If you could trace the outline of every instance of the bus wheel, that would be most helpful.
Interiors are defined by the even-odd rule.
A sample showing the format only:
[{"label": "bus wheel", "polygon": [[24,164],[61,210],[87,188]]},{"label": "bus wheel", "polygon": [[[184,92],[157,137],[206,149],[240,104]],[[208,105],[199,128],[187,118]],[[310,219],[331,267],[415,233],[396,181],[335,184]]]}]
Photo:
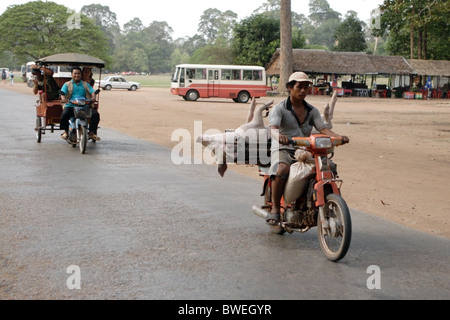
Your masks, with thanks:
[{"label": "bus wheel", "polygon": [[243,92],[240,92],[237,98],[238,101],[236,102],[241,103],[247,103],[250,99],[251,98],[249,93],[245,91],[241,91]]},{"label": "bus wheel", "polygon": [[196,101],[199,97],[199,93],[195,90],[190,90],[186,95],[186,100],[189,101]]}]

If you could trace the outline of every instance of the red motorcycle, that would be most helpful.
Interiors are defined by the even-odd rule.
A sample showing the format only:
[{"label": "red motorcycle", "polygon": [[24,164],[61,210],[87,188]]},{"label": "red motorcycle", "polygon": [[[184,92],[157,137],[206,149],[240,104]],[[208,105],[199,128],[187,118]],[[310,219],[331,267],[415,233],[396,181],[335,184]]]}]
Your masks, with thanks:
[{"label": "red motorcycle", "polygon": [[[299,180],[294,181],[291,174],[287,182],[285,192],[281,202],[281,218],[278,224],[270,227],[274,233],[282,235],[287,232],[291,235],[295,232],[304,233],[317,226],[320,246],[326,257],[331,261],[336,262],[344,258],[350,246],[352,231],[350,211],[340,192],[343,181],[338,178],[337,167],[332,160],[334,153],[334,148],[346,144],[348,140],[317,134],[310,137],[293,138],[289,143],[298,149],[308,151],[308,156],[298,163],[304,166],[302,170],[304,176]],[[264,190],[263,195],[265,199],[264,206],[253,206],[253,213],[266,220],[267,214],[272,210],[271,181],[267,168],[260,167],[260,175],[264,177]],[[291,166],[291,173],[294,171]]]}]

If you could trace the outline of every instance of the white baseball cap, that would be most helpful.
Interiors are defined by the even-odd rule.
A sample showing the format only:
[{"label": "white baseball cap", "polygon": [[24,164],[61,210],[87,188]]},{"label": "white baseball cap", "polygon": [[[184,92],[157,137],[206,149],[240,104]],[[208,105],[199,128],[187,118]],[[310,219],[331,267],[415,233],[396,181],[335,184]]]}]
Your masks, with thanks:
[{"label": "white baseball cap", "polygon": [[311,84],[313,83],[311,79],[308,76],[308,75],[303,72],[296,72],[292,74],[289,79],[289,83],[293,81],[300,82],[307,82]]}]

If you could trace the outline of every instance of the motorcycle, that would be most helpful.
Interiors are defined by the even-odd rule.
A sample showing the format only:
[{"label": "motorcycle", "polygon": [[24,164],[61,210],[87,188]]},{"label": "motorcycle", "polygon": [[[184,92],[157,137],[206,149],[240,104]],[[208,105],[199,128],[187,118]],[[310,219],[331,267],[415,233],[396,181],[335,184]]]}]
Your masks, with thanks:
[{"label": "motorcycle", "polygon": [[[280,222],[274,225],[270,225],[271,231],[282,236],[287,232],[291,235],[295,232],[304,233],[317,226],[320,246],[327,259],[334,262],[341,260],[347,253],[351,243],[352,227],[350,211],[340,192],[343,181],[338,177],[336,164],[332,160],[334,153],[334,148],[346,144],[348,140],[317,134],[310,137],[297,137],[290,140],[289,144],[294,146],[298,150],[308,151],[308,159],[298,163],[311,170],[295,181],[292,174],[290,174],[281,203],[281,212]],[[264,196],[264,206],[253,206],[252,210],[254,214],[266,220],[272,208],[272,182],[267,168],[260,167],[260,176],[264,176],[264,188],[262,196]],[[291,166],[291,173],[294,171]]]},{"label": "motorcycle", "polygon": [[[93,101],[83,98],[77,98],[69,101],[76,106],[74,109],[74,114],[69,120],[69,133],[66,141],[75,148],[78,144],[81,154],[86,154],[86,149],[87,143],[89,139],[88,132],[89,121],[92,117],[92,105]],[[99,90],[95,93],[98,94]]]}]

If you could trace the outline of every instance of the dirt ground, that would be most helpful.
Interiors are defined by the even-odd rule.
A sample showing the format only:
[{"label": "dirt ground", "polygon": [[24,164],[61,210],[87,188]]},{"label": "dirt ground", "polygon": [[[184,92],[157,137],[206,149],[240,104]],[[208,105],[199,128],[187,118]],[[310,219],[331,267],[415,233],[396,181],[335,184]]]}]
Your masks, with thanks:
[{"label": "dirt ground", "polygon": [[[336,150],[335,161],[338,165],[339,173],[344,182],[342,189],[343,195],[350,207],[387,219],[414,229],[440,236],[450,238],[450,201],[447,195],[447,183],[445,179],[450,176],[450,99],[420,100],[392,99],[346,97],[338,99],[333,122],[335,132],[350,137],[351,143]],[[194,144],[194,121],[202,121],[203,132],[210,129],[224,130],[237,128],[246,121],[249,104],[238,104],[226,99],[200,99],[196,102],[186,102],[180,97],[171,95],[169,89],[144,88],[135,92],[121,91],[102,92],[100,100],[101,126],[111,128],[139,138],[172,148],[179,143],[170,140],[175,129],[185,129],[190,130]],[[229,170],[234,170],[243,175],[259,179],[257,166],[231,166]],[[311,96],[306,100],[321,110],[331,99],[327,96]],[[0,87],[32,95],[32,90],[22,83],[17,83],[12,87],[6,85]],[[281,101],[282,97],[267,97],[258,100],[259,104],[272,100]],[[99,130],[99,135],[104,139],[108,139]],[[30,109],[30,117],[36,114]]]}]

